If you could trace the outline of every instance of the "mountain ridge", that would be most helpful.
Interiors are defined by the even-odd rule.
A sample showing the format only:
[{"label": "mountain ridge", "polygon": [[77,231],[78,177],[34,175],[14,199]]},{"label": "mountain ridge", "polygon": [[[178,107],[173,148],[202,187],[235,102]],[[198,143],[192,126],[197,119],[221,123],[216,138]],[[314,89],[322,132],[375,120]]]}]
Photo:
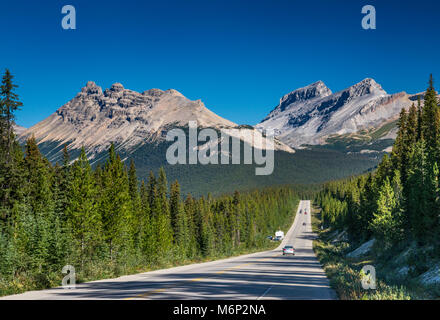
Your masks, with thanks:
[{"label": "mountain ridge", "polygon": [[[285,95],[280,99],[280,103],[255,127],[259,129],[273,129],[279,140],[294,148],[300,148],[305,145],[321,145],[326,143],[326,139],[332,135],[342,135],[357,132],[364,129],[381,126],[387,122],[393,121],[403,107],[408,108],[413,101],[411,99],[412,95],[402,92],[394,94],[389,94],[373,78],[367,78],[349,87],[334,93],[321,81],[316,82],[308,86],[297,89]],[[321,87],[323,94],[311,96],[307,99],[296,99],[290,100],[285,98],[292,95],[297,96],[306,96],[310,88],[318,85]]]},{"label": "mountain ridge", "polygon": [[[238,128],[248,134],[240,140],[253,145],[254,141],[249,133],[254,133],[261,136],[260,132],[252,127],[239,126],[233,122],[219,116],[207,108],[200,99],[192,101],[176,90],[149,89],[141,93],[127,89],[120,83],[114,83],[111,87],[104,90],[93,81],[89,81],[75,96],[47,118],[19,134],[19,140],[23,143],[29,136],[34,136],[39,144],[51,145],[57,151],[48,159],[52,161],[60,154],[60,146],[67,144],[70,149],[78,150],[84,147],[88,156],[92,159],[107,150],[111,143],[117,144],[119,149],[128,150],[135,148],[144,143],[150,143],[159,139],[164,141],[168,128],[188,126],[189,121],[196,121],[199,128],[214,128],[221,131],[227,129]],[[295,152],[290,148],[275,140],[274,148],[288,152]]]}]

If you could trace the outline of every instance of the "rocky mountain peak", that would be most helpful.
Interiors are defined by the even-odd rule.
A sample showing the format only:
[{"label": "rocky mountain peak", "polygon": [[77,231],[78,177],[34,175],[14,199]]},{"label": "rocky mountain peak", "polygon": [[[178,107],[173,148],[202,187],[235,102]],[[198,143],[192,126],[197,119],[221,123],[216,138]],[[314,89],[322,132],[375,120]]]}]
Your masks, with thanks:
[{"label": "rocky mountain peak", "polygon": [[111,85],[110,90],[117,92],[123,91],[124,89],[123,85],[120,83],[115,83]]},{"label": "rocky mountain peak", "polygon": [[101,87],[96,85],[96,83],[92,81],[88,81],[86,85],[86,86],[81,89],[81,92],[87,94],[102,94],[102,89]]},{"label": "rocky mountain peak", "polygon": [[147,90],[143,92],[143,95],[146,95],[154,97],[160,97],[164,92],[164,91],[160,89],[153,88],[148,90]]},{"label": "rocky mountain peak", "polygon": [[370,78],[366,78],[358,83],[346,89],[350,94],[350,96],[357,96],[357,97],[373,93],[380,95],[381,94],[385,95],[387,94],[383,89],[380,84],[377,83],[374,79]]},{"label": "rocky mountain peak", "polygon": [[171,95],[183,97],[183,95],[178,91],[174,89],[169,89],[165,91],[166,94],[170,94]]},{"label": "rocky mountain peak", "polygon": [[257,127],[261,129],[272,128],[281,141],[293,147],[297,147],[306,144],[322,144],[328,136],[354,133],[366,128],[375,127],[397,116],[403,107],[408,107],[411,102],[405,93],[390,95],[372,78],[367,78],[343,90],[333,93],[320,81],[303,88],[294,91],[286,95],[281,99],[280,103]]},{"label": "rocky mountain peak", "polygon": [[20,137],[23,142],[29,135],[34,135],[39,143],[49,142],[66,143],[73,149],[85,148],[90,157],[106,150],[111,142],[122,145],[124,150],[161,138],[160,132],[170,126],[187,126],[189,121],[196,121],[200,127],[235,127],[237,124],[220,117],[205,107],[200,100],[191,101],[173,88],[165,91],[158,89],[151,89],[141,93],[127,89],[120,83],[115,83],[104,91],[93,82],[89,81],[74,98],[62,106],[50,116],[24,132]]},{"label": "rocky mountain peak", "polygon": [[321,81],[318,81],[314,83],[302,88],[297,89],[287,94],[280,99],[279,110],[283,111],[289,106],[295,103],[301,102],[315,98],[324,97],[328,96],[332,94],[331,90]]}]

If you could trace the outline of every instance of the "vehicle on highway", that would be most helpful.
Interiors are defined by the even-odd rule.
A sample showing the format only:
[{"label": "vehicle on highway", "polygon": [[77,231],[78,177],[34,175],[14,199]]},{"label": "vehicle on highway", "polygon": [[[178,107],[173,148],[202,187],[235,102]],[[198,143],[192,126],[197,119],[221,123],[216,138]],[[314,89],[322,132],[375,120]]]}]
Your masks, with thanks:
[{"label": "vehicle on highway", "polygon": [[283,255],[292,254],[290,255],[295,255],[295,248],[294,250],[293,246],[285,246],[283,249]]},{"label": "vehicle on highway", "polygon": [[275,237],[280,239],[280,240],[284,239],[284,232],[280,230],[278,231],[276,231],[275,236]]},{"label": "vehicle on highway", "polygon": [[306,226],[306,222],[303,222],[303,226]]},{"label": "vehicle on highway", "polygon": [[300,209],[299,213],[301,214],[302,213],[302,209]]}]

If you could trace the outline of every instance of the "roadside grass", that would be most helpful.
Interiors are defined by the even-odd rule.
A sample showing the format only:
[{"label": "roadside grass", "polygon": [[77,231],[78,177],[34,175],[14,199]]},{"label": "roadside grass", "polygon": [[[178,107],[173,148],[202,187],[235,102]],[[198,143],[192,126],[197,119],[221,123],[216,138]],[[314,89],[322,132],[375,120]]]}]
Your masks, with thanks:
[{"label": "roadside grass", "polygon": [[321,220],[320,209],[314,206],[312,210],[312,230],[318,234],[318,238],[313,243],[313,248],[329,279],[331,287],[335,290],[340,300],[398,300],[421,299],[432,298],[432,296],[426,294],[426,289],[416,282],[405,282],[405,286],[402,282],[396,281],[385,281],[384,269],[376,269],[376,289],[363,289],[361,270],[364,265],[377,265],[382,263],[375,256],[371,255],[360,258],[347,258],[346,255],[350,248],[349,243],[342,241],[332,243],[330,237],[333,232],[328,229],[321,230],[320,227]]}]

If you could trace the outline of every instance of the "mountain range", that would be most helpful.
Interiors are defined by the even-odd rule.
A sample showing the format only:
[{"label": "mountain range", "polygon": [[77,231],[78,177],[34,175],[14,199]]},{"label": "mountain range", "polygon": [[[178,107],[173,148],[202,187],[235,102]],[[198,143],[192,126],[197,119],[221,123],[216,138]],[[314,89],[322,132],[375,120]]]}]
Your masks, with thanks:
[{"label": "mountain range", "polygon": [[[61,161],[63,146],[67,145],[73,161],[79,154],[80,148],[84,147],[91,162],[95,165],[105,160],[111,142],[124,160],[131,159],[135,161],[140,179],[146,177],[149,170],[164,166],[172,179],[176,178],[188,184],[186,191],[196,192],[209,191],[229,191],[232,186],[239,188],[286,183],[307,183],[320,182],[362,172],[373,168],[392,144],[395,137],[397,117],[402,108],[408,108],[419,96],[405,93],[388,94],[375,80],[368,78],[346,89],[334,93],[321,81],[293,91],[283,96],[277,106],[256,126],[238,125],[210,111],[200,100],[192,101],[176,90],[151,89],[141,93],[124,88],[122,84],[116,83],[104,90],[90,80],[73,98],[47,118],[28,129],[17,127],[16,132],[21,143],[33,135],[43,153],[53,163]],[[227,171],[223,165],[211,165],[171,166],[166,163],[165,155],[166,149],[170,144],[165,138],[168,131],[175,127],[186,128],[190,120],[197,121],[200,128],[213,128],[219,132],[234,128],[261,135],[269,128],[275,131],[276,170],[272,176],[263,178],[254,176],[248,165],[229,166]],[[253,145],[253,141],[241,137],[242,142]],[[196,188],[195,175],[201,178]],[[220,188],[219,181],[224,185]]]},{"label": "mountain range", "polygon": [[[214,128],[221,131],[226,129],[237,128],[243,131],[250,131],[261,136],[260,132],[252,127],[242,127],[217,115],[205,107],[201,100],[191,101],[175,90],[150,89],[141,93],[124,88],[122,84],[116,83],[104,91],[90,80],[73,99],[68,102],[47,118],[28,129],[19,133],[19,139],[23,142],[32,134],[43,147],[47,145],[51,146],[46,152],[49,160],[53,162],[59,160],[61,155],[60,149],[67,143],[69,150],[77,151],[84,147],[89,158],[93,160],[100,159],[100,155],[108,150],[111,143],[115,144],[118,151],[129,154],[144,145],[164,141],[168,130],[172,128],[188,126],[189,121],[196,121],[199,128]],[[275,142],[275,149],[290,152],[295,152],[291,148],[279,142]],[[246,137],[251,136],[245,133],[243,140],[253,145],[253,141],[247,141]]]},{"label": "mountain range", "polygon": [[[280,140],[294,148],[299,148],[306,145],[322,145],[328,143],[327,138],[355,134],[365,130],[374,130],[397,119],[402,108],[408,108],[415,99],[417,95],[411,95],[404,92],[389,94],[373,79],[367,78],[356,84],[338,92],[334,93],[321,81],[293,91],[282,97],[278,105],[256,126],[260,129],[273,129]],[[395,137],[391,134],[390,138]]]}]

